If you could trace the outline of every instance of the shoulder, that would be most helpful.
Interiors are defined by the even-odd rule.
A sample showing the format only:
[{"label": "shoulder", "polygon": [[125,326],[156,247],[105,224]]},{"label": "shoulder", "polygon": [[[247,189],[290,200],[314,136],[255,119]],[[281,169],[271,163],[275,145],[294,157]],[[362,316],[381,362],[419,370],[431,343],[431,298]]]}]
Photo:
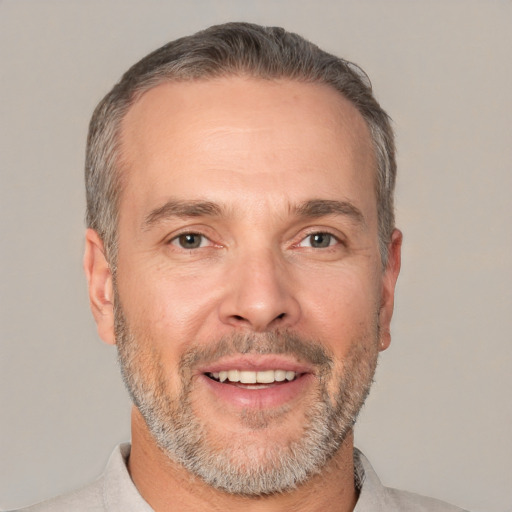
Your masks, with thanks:
[{"label": "shoulder", "polygon": [[33,505],[19,510],[18,512],[67,512],[71,511],[78,512],[101,512],[105,510],[103,495],[103,483],[101,478],[88,486],[74,492],[53,498],[38,504]]},{"label": "shoulder", "polygon": [[130,444],[126,443],[116,447],[110,458],[103,474],[100,478],[91,484],[77,491],[54,498],[20,510],[18,512],[124,512],[130,511],[145,512],[151,512],[152,510],[148,503],[140,495],[132,481],[127,467],[127,463],[130,452]]},{"label": "shoulder", "polygon": [[132,482],[126,465],[130,451],[130,446],[127,442],[115,448],[101,477],[92,483],[78,490],[19,510],[18,512],[124,512],[135,509],[139,512],[148,512],[152,510],[140,495]]},{"label": "shoulder", "polygon": [[355,479],[360,493],[358,501],[354,512],[466,512],[460,508],[432,498],[421,496],[420,495],[383,486],[371,465],[361,452],[356,449],[354,453]]}]

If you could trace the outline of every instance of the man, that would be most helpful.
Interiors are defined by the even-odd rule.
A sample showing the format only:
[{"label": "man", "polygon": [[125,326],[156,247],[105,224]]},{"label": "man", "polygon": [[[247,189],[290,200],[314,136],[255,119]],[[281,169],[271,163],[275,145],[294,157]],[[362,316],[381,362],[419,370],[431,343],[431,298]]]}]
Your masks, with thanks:
[{"label": "man", "polygon": [[334,511],[461,510],[440,502],[383,487],[365,457],[353,447],[353,426],[371,385],[379,352],[389,347],[395,283],[399,272],[402,235],[394,226],[393,195],[396,169],[393,136],[387,116],[373,97],[367,78],[356,66],[328,54],[298,36],[278,29],[239,23],[219,26],[165,45],[132,67],[98,106],[91,121],[86,162],[88,225],[84,263],[92,309],[102,340],[117,345],[123,377],[133,401],[132,444],[116,448],[102,478],[85,489],[28,509],[34,511],[184,511],[209,510]]}]

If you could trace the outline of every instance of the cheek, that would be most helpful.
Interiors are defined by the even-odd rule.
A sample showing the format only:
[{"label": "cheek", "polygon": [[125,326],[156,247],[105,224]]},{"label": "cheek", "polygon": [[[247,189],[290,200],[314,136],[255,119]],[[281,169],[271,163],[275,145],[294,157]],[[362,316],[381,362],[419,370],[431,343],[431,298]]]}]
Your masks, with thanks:
[{"label": "cheek", "polygon": [[219,287],[213,276],[202,273],[181,273],[171,272],[168,268],[155,267],[146,269],[138,276],[134,273],[123,275],[130,275],[125,284],[119,283],[120,296],[125,314],[130,324],[140,332],[144,332],[154,346],[162,353],[180,351],[191,341],[201,338],[203,331],[211,333],[207,320],[213,313],[216,303],[215,292]]},{"label": "cheek", "polygon": [[299,286],[303,291],[303,299],[304,317],[315,320],[315,329],[323,334],[322,339],[338,348],[340,343],[349,345],[353,337],[362,335],[375,320],[376,313],[378,309],[378,287],[376,279],[369,278],[369,272],[354,272],[349,269],[342,269],[322,276],[318,275],[313,279],[302,281]]},{"label": "cheek", "polygon": [[308,301],[304,300],[310,306],[304,315],[308,318],[308,334],[326,346],[332,354],[334,366],[326,383],[328,392],[332,398],[339,393],[340,382],[350,376],[354,381],[356,387],[361,383],[365,383],[370,379],[378,350],[377,320],[378,316],[378,274],[369,279],[370,272],[356,272],[348,268],[334,273],[321,279],[317,275],[316,286],[308,288],[309,292]]}]

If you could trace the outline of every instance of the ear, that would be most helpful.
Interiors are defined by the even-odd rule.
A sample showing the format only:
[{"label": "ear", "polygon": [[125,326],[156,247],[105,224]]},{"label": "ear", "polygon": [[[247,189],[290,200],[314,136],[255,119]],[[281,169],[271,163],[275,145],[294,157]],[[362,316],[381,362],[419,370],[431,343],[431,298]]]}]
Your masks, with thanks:
[{"label": "ear", "polygon": [[379,348],[381,351],[387,349],[391,343],[390,325],[393,312],[395,287],[399,273],[401,264],[401,249],[403,236],[399,230],[395,229],[392,234],[390,242],[388,246],[388,261],[383,273],[382,282],[382,290],[379,316],[380,338],[380,344]]},{"label": "ear", "polygon": [[114,324],[113,285],[111,271],[107,260],[105,256],[104,246],[102,241],[97,232],[91,229],[87,229],[85,237],[85,250],[83,262],[84,270],[87,278],[90,304],[93,315],[96,322],[99,335],[104,342],[115,345]]}]

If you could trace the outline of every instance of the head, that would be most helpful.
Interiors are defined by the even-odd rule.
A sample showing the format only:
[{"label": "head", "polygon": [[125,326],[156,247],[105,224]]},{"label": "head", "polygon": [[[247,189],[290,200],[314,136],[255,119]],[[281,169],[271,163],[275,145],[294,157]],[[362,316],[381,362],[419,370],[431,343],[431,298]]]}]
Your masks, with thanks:
[{"label": "head", "polygon": [[395,170],[392,135],[387,117],[373,97],[367,79],[355,66],[327,54],[294,34],[245,24],[228,24],[170,43],[131,68],[97,108],[92,120],[87,155],[88,229],[85,263],[92,306],[102,339],[117,344],[123,376],[136,408],[134,426],[147,433],[167,459],[221,491],[252,496],[290,491],[323,471],[340,453],[371,385],[379,351],[388,346],[395,283],[399,270],[400,234],[394,228],[392,198]]},{"label": "head", "polygon": [[226,23],[171,42],[148,55],[129,69],[115,86],[98,105],[91,120],[88,137],[85,170],[87,201],[86,225],[95,230],[103,240],[111,266],[115,268],[117,249],[117,229],[119,200],[123,189],[123,164],[120,135],[121,123],[128,110],[146,91],[164,82],[202,80],[228,76],[247,76],[266,79],[288,79],[299,82],[326,84],[336,90],[356,107],[368,126],[375,155],[375,188],[377,199],[380,249],[383,265],[387,263],[388,247],[395,224],[393,201],[396,171],[394,137],[388,116],[373,96],[370,82],[364,71],[354,64],[330,54],[298,35],[277,27],[266,27],[245,23]]}]

